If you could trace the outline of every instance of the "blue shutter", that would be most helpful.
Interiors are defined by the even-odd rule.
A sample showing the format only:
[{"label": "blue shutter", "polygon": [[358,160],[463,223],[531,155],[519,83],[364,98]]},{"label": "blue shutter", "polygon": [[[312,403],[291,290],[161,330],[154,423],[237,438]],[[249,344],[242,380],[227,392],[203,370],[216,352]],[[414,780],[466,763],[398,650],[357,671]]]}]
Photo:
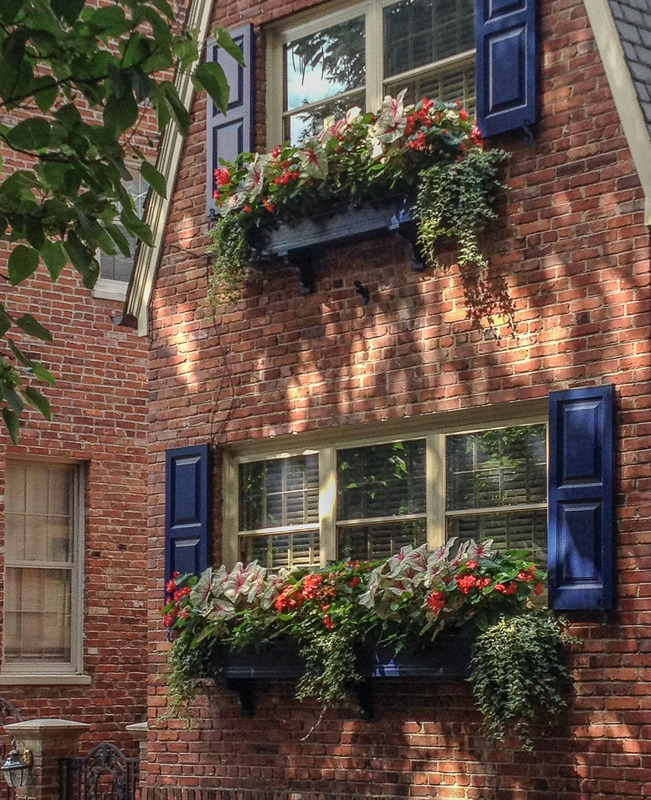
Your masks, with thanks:
[{"label": "blue shutter", "polygon": [[614,386],[605,386],[550,393],[549,539],[549,585],[550,605],[556,609],[605,609],[613,606],[613,422]]},{"label": "blue shutter", "polygon": [[212,500],[212,462],[209,444],[168,450],[166,454],[166,505],[165,512],[166,530],[165,553],[165,583],[169,580],[174,572],[199,574],[212,563],[212,529],[211,522]]},{"label": "blue shutter", "polygon": [[214,171],[220,164],[220,160],[233,161],[240,153],[254,150],[254,41],[252,25],[248,24],[230,31],[232,38],[242,51],[245,63],[244,68],[222,49],[218,48],[213,39],[207,43],[206,61],[217,60],[224,69],[230,89],[230,97],[227,115],[218,111],[209,97],[207,101],[207,208],[209,213],[215,209],[213,194],[215,188]]},{"label": "blue shutter", "polygon": [[476,58],[477,86],[477,116],[479,128],[485,137],[522,127],[528,132],[528,127],[536,121],[536,0],[476,0],[476,25],[477,47]]}]

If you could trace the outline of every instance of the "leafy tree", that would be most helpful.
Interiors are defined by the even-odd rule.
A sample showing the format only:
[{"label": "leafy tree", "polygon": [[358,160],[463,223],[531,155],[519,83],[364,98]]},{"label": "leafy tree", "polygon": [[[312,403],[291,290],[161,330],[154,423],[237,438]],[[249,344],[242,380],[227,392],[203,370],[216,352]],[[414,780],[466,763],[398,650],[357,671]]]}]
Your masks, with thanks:
[{"label": "leafy tree", "polygon": [[[189,70],[198,59],[197,44],[192,31],[181,29],[167,0],[112,0],[99,6],[85,4],[85,0],[0,0],[0,143],[3,153],[15,153],[30,166],[12,171],[0,164],[0,238],[9,246],[6,281],[13,287],[28,278],[42,264],[55,282],[68,263],[79,272],[86,287],[92,287],[99,276],[98,249],[108,254],[130,253],[123,230],[149,244],[152,232],[138,216],[122,181],[131,179],[124,158],[139,159],[141,175],[156,193],[165,196],[165,179],[129,141],[146,103],[154,110],[159,132],[172,122],[187,136],[190,119],[171,78],[174,69]],[[1,415],[13,441],[17,442],[19,417],[26,402],[50,419],[50,402],[29,382],[35,379],[54,384],[52,373],[25,353],[11,335],[14,329],[49,343],[51,335],[31,314],[15,315],[0,303],[0,336],[5,346],[0,354]],[[229,89],[223,70],[217,63],[205,63],[194,69],[194,88],[207,90],[220,110],[227,108]],[[241,54],[225,30],[215,31],[217,42],[241,62]]]}]

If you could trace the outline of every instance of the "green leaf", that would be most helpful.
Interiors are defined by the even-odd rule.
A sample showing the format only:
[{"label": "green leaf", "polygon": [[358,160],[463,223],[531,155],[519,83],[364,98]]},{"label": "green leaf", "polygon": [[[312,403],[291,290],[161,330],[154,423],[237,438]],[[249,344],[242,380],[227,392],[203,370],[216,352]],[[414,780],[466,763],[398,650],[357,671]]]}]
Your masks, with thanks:
[{"label": "green leaf", "polygon": [[12,322],[11,318],[7,313],[3,305],[0,303],[0,338],[2,338],[12,326]]},{"label": "green leaf", "polygon": [[34,376],[39,380],[46,382],[53,386],[57,385],[54,376],[50,372],[44,365],[39,362],[33,362],[32,368]]},{"label": "green leaf", "polygon": [[39,260],[37,251],[24,245],[18,245],[11,252],[8,262],[8,271],[10,283],[14,286],[20,283],[28,277],[37,269]]},{"label": "green leaf", "polygon": [[67,255],[62,243],[48,240],[46,240],[40,248],[39,253],[50,275],[53,282],[57,280],[68,261]]},{"label": "green leaf", "polygon": [[52,342],[53,340],[51,333],[44,327],[30,314],[26,314],[15,320],[15,325],[29,335],[47,342]]},{"label": "green leaf", "polygon": [[165,178],[153,165],[146,161],[142,161],[140,172],[145,181],[156,191],[156,193],[163,198],[167,198],[166,183]]},{"label": "green leaf", "polygon": [[0,392],[5,400],[12,409],[18,414],[22,413],[24,407],[24,403],[20,396],[15,391],[13,387],[7,381],[0,381]]},{"label": "green leaf", "polygon": [[136,237],[140,239],[148,245],[153,247],[153,241],[151,231],[148,225],[144,222],[130,209],[124,208],[120,216],[122,222],[126,229]]},{"label": "green leaf", "polygon": [[26,356],[14,341],[14,340],[8,337],[6,340],[14,356],[19,363],[26,367],[30,368],[34,368],[35,364],[31,359]]},{"label": "green leaf", "polygon": [[206,62],[197,66],[193,76],[193,83],[198,90],[206,90],[217,107],[223,114],[227,113],[230,94],[230,90],[226,76],[222,67],[218,62]]},{"label": "green leaf", "polygon": [[42,414],[45,419],[51,420],[51,407],[49,402],[46,397],[41,394],[38,390],[30,386],[28,386],[20,390],[28,403]]},{"label": "green leaf", "polygon": [[20,10],[23,4],[24,0],[3,0],[0,4],[0,21],[6,25],[13,23],[19,10]]},{"label": "green leaf", "polygon": [[112,96],[108,99],[104,109],[104,124],[109,132],[117,136],[132,126],[136,121],[138,117],[138,106],[134,98],[131,93],[127,93],[122,99]]},{"label": "green leaf", "polygon": [[40,111],[44,113],[48,111],[54,103],[58,94],[58,88],[52,78],[47,77],[38,80],[38,85],[33,92],[33,96]]},{"label": "green leaf", "polygon": [[71,25],[75,23],[85,4],[85,0],[50,0],[51,7],[57,17]]},{"label": "green leaf", "polygon": [[108,222],[105,227],[111,237],[120,251],[125,257],[129,257],[131,254],[130,244],[123,231],[118,226]]},{"label": "green leaf", "polygon": [[5,407],[2,407],[1,411],[5,426],[12,440],[13,444],[17,445],[19,438],[19,417],[15,412]]},{"label": "green leaf", "polygon": [[230,55],[242,66],[246,66],[244,58],[240,47],[236,44],[228,30],[221,27],[216,27],[213,33],[216,43],[219,47],[223,49]]},{"label": "green leaf", "polygon": [[174,13],[171,7],[166,0],[151,0],[151,5],[158,9],[160,11],[170,20],[174,20]]},{"label": "green leaf", "polygon": [[18,150],[38,150],[47,146],[50,136],[50,124],[44,119],[40,117],[35,117],[23,121],[10,130],[7,136],[7,140],[12,147]]}]

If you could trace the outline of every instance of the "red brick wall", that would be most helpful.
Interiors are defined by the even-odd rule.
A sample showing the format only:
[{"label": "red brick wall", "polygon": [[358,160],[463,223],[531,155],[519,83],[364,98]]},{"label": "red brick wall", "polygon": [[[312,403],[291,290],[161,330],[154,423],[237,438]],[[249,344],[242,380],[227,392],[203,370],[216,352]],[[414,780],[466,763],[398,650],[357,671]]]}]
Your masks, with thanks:
[{"label": "red brick wall", "polygon": [[[388,240],[369,242],[318,255],[317,292],[304,298],[290,269],[275,267],[265,285],[248,287],[238,305],[221,308],[215,324],[203,309],[207,270],[204,195],[205,106],[195,103],[191,140],[185,148],[153,304],[150,362],[150,650],[149,721],[158,724],[149,741],[146,800],[367,796],[529,800],[637,799],[651,793],[651,729],[649,725],[651,656],[646,640],[650,606],[650,483],[649,236],[643,220],[643,198],[581,0],[542,0],[541,8],[541,122],[529,147],[518,133],[495,142],[511,150],[507,207],[490,234],[493,269],[505,281],[515,305],[516,336],[502,326],[498,339],[467,321],[461,280],[451,251],[444,255],[449,272],[412,273],[404,243]],[[155,609],[160,602],[163,570],[164,449],[212,440],[218,451],[232,442],[390,420],[546,397],[551,390],[613,382],[618,394],[617,485],[617,608],[603,620],[571,614],[582,643],[574,654],[575,695],[564,721],[541,738],[535,756],[507,746],[495,748],[481,736],[469,688],[461,683],[388,682],[378,687],[377,716],[371,724],[331,710],[306,739],[319,716],[319,708],[294,701],[286,687],[265,686],[253,721],[240,717],[235,696],[219,685],[197,707],[195,728],[187,732],[180,721],[157,721],[165,705],[164,662],[168,647]],[[219,3],[219,22],[232,26],[250,20],[257,25],[317,3]],[[264,40],[257,30],[258,142],[264,148]],[[370,287],[371,299],[366,307],[354,290],[355,279]],[[215,471],[217,521],[220,509],[220,473]],[[217,555],[221,542],[218,522],[215,534]]]}]

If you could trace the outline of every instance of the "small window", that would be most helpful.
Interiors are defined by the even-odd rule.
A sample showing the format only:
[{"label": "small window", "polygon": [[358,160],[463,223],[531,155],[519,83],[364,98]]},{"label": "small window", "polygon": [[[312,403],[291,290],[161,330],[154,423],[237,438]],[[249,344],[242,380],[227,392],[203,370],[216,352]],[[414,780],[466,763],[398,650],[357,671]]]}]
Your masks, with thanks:
[{"label": "small window", "polygon": [[[127,257],[120,252],[113,256],[101,252],[99,257],[100,267],[100,280],[128,283],[134,264],[135,249],[137,240],[126,232],[122,226],[117,225],[129,241],[131,254]],[[135,209],[138,216],[142,217],[145,201],[149,186],[135,169],[132,180],[125,183],[125,187],[135,204]]]},{"label": "small window", "polygon": [[3,670],[26,670],[30,673],[80,670],[80,627],[82,616],[81,581],[83,541],[81,502],[81,472],[78,466],[69,465],[8,462],[5,483],[5,572],[3,658]]},{"label": "small window", "polygon": [[[270,147],[283,139],[298,143],[319,132],[326,117],[342,115],[349,107],[358,106],[366,110],[377,110],[386,94],[396,94],[407,88],[406,102],[414,102],[424,96],[450,101],[460,100],[473,112],[475,104],[475,0],[406,0],[377,2],[373,0],[356,4],[270,34],[271,50],[270,70],[279,77],[269,82],[268,106],[270,110],[269,129]],[[279,108],[279,82],[281,74],[283,105]]]}]

